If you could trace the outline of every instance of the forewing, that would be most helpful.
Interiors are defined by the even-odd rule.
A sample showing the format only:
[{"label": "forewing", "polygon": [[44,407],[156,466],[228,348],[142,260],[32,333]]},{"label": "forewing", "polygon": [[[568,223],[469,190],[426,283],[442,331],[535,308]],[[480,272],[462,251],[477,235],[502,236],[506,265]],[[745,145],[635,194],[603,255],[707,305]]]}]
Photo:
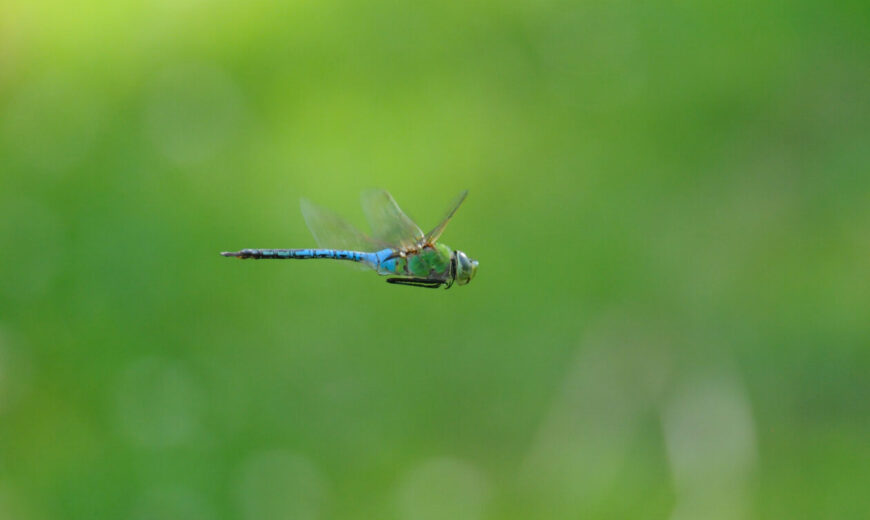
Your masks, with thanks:
[{"label": "forewing", "polygon": [[424,242],[431,245],[437,241],[453,216],[465,199],[469,190],[465,190],[460,193],[452,203],[448,212],[438,225],[425,235]]},{"label": "forewing", "polygon": [[415,246],[423,240],[424,236],[422,230],[402,211],[389,193],[384,190],[368,190],[362,194],[362,206],[371,227],[373,236],[378,240],[390,246],[402,249]]},{"label": "forewing", "polygon": [[318,246],[322,248],[339,249],[358,251],[375,251],[383,248],[378,242],[365,234],[333,212],[314,204],[306,199],[302,199],[300,204],[303,217]]}]

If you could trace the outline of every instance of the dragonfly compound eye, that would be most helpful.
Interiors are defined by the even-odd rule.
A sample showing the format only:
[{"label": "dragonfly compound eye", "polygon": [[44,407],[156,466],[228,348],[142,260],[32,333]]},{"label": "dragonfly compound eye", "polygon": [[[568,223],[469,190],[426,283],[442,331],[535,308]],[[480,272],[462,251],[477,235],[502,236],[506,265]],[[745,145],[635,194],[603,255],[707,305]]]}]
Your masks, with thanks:
[{"label": "dragonfly compound eye", "polygon": [[457,266],[456,283],[463,285],[469,283],[475,273],[477,261],[472,262],[463,251],[456,251]]}]

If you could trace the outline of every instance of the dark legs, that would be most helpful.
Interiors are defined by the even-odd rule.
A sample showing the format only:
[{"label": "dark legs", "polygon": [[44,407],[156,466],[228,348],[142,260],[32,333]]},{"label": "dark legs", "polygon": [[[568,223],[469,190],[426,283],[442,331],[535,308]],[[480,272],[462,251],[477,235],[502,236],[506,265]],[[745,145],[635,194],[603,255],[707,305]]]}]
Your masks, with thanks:
[{"label": "dark legs", "polygon": [[433,288],[437,288],[446,283],[445,280],[417,278],[388,278],[386,282],[393,284],[403,285],[416,287]]}]

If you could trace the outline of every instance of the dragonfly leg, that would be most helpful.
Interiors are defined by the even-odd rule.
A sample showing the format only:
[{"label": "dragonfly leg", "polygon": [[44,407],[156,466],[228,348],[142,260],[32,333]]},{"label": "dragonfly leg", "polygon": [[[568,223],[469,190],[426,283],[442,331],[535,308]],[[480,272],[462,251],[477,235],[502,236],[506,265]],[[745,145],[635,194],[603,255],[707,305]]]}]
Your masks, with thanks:
[{"label": "dragonfly leg", "polygon": [[413,278],[388,278],[386,282],[393,284],[403,285],[416,287],[433,288],[437,288],[446,283],[445,281],[437,279]]}]

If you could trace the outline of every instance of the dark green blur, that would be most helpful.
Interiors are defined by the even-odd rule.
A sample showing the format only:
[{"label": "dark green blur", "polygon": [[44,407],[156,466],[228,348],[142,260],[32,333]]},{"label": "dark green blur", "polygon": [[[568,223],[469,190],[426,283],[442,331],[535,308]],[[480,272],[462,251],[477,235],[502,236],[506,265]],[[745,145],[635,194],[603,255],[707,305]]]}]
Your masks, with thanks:
[{"label": "dark green blur", "polygon": [[[870,40],[870,9],[866,2],[328,2],[64,2],[13,0],[0,5],[0,519],[382,519],[409,520],[870,518]],[[385,187],[426,231],[463,188],[470,194],[440,240],[481,262],[473,283],[447,291],[391,286],[381,277],[334,262],[243,262],[217,254],[247,248],[301,248],[315,246],[299,211],[304,196],[364,225],[358,194],[369,187]]]}]

